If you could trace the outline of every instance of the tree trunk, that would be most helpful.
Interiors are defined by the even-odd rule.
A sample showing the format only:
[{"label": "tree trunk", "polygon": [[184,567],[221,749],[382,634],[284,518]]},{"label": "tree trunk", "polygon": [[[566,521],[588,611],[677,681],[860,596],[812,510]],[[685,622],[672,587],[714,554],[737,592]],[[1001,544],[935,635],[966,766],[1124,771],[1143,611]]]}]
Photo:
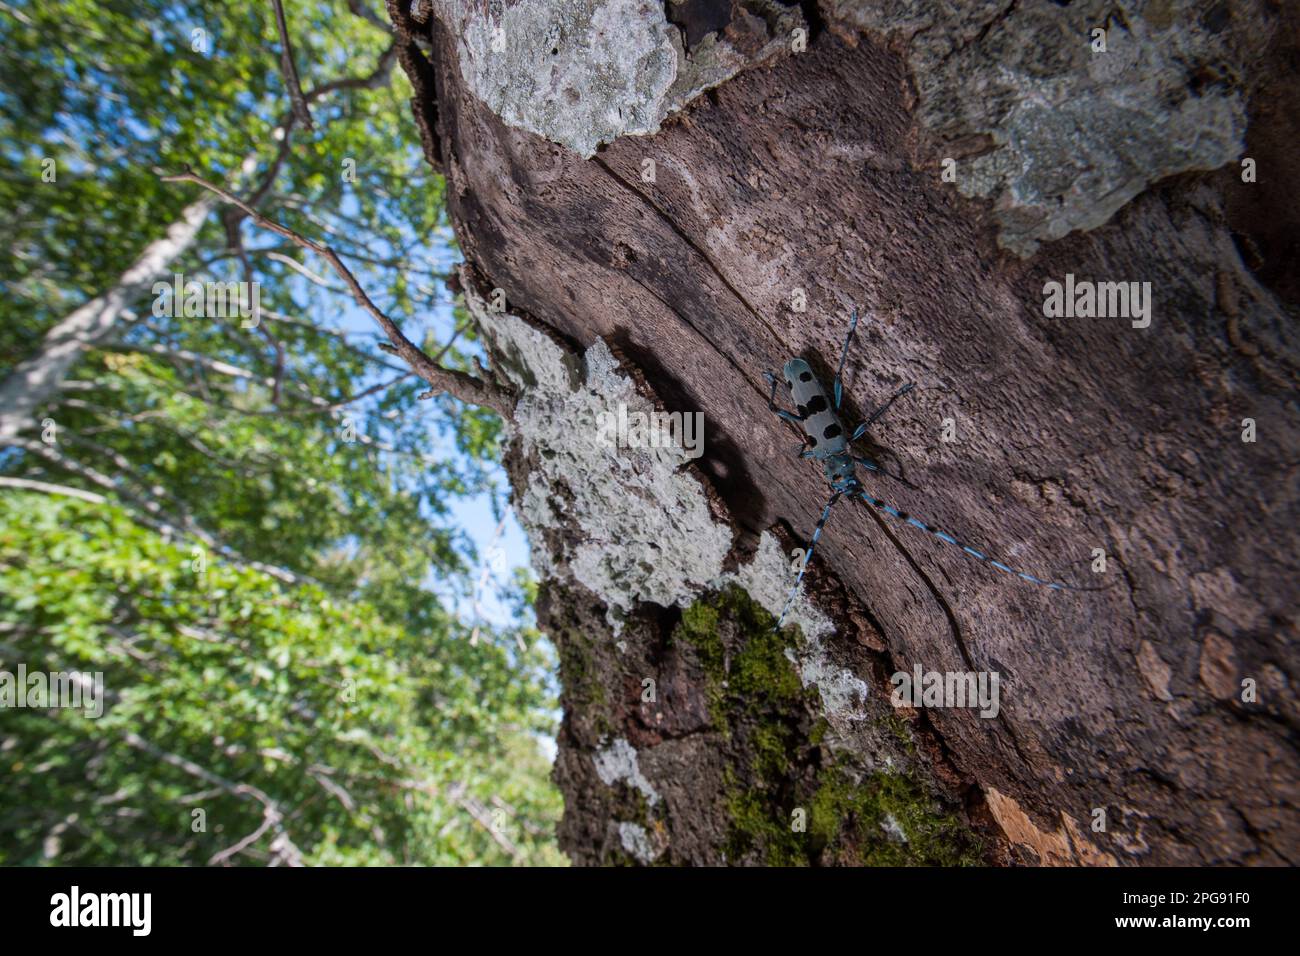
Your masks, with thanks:
[{"label": "tree trunk", "polygon": [[[561,651],[564,713],[556,778],[567,797],[561,844],[578,863],[951,862],[1133,864],[1296,862],[1296,491],[1295,200],[1290,199],[1294,29],[1257,5],[1162,4],[1121,23],[1098,4],[1010,6],[950,22],[896,4],[719,2],[540,0],[467,8],[439,3],[421,24],[394,0],[389,12],[428,55],[406,58],[429,156],[446,171],[450,211],[467,261],[458,283],[484,330],[497,371],[519,390],[509,468],[543,585],[538,615]],[[790,550],[806,547],[830,491],[818,465],[794,455],[802,432],[770,413],[764,371],[803,355],[829,383],[854,307],[862,317],[843,372],[849,428],[908,381],[917,385],[870,429],[870,453],[893,477],[859,471],[869,493],[1021,571],[1098,590],[1058,591],[1027,583],[859,500],[835,505],[786,630],[771,631],[793,579]],[[705,453],[695,462],[679,449],[610,447],[600,428],[619,407],[704,413]],[[998,674],[998,708],[894,706],[891,674],[916,671]],[[1149,316],[1052,314],[1048,283],[1150,282]],[[597,69],[601,58],[625,65],[625,89]],[[1107,52],[1089,46],[1094,25],[1107,29]]]},{"label": "tree trunk", "polygon": [[84,303],[51,328],[34,354],[17,365],[0,384],[0,441],[12,440],[22,431],[35,425],[35,413],[57,390],[68,371],[80,358],[84,350],[105,340],[119,329],[119,321],[169,265],[192,245],[215,202],[206,196],[185,207],[178,220],[170,225],[164,235],[150,243],[110,289]]}]

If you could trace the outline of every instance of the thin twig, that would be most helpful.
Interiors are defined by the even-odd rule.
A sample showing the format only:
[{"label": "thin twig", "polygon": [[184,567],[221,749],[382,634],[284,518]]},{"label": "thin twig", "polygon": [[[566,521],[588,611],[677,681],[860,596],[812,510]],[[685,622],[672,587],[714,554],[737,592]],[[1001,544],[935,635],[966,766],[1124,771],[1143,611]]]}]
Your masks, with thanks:
[{"label": "thin twig", "polygon": [[294,58],[292,45],[289,37],[287,24],[281,0],[273,0],[276,22],[281,44],[281,66],[293,108],[299,120],[306,129],[313,129],[313,123],[309,107],[302,90],[301,83]]},{"label": "thin twig", "polygon": [[263,820],[257,831],[226,850],[218,852],[209,862],[211,866],[220,863],[249,846],[269,828],[277,832],[277,841],[272,846],[273,851],[278,849],[285,862],[292,866],[302,866],[301,853],[291,840],[283,825],[285,815],[278,804],[262,790],[250,784],[236,783],[200,766],[193,761],[158,747],[133,732],[127,732],[123,738],[127,744],[179,769],[234,796],[252,798],[263,806]]},{"label": "thin twig", "polygon": [[0,487],[7,487],[25,490],[39,491],[44,493],[78,498],[92,503],[101,504],[107,500],[104,496],[74,487],[20,478],[0,476]]},{"label": "thin twig", "polygon": [[190,182],[210,191],[226,202],[238,207],[251,219],[263,227],[321,256],[341,278],[350,290],[356,303],[380,325],[395,350],[421,378],[437,392],[445,392],[469,404],[491,408],[504,418],[510,418],[513,410],[513,396],[508,391],[486,380],[440,366],[405,336],[397,324],[372,301],[354,275],[330,246],[302,236],[291,229],[263,215],[225,189],[204,179],[187,167],[183,173],[160,177],[166,182]]}]

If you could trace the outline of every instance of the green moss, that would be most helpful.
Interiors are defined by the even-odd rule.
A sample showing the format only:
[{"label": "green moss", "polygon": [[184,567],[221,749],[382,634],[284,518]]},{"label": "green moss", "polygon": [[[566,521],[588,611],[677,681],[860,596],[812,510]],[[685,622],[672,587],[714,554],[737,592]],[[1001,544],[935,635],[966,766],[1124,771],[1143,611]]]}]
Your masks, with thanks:
[{"label": "green moss", "polygon": [[561,679],[566,687],[577,689],[590,680],[592,673],[592,663],[589,650],[575,632],[568,631],[556,642],[559,658]]},{"label": "green moss", "polygon": [[793,664],[785,655],[786,644],[783,634],[769,630],[756,633],[750,633],[748,641],[741,649],[732,666],[730,680],[731,690],[746,701],[757,702],[765,698],[770,702],[785,706],[796,704],[803,696],[803,686]]},{"label": "green moss", "polygon": [[828,721],[823,717],[818,717],[809,734],[809,740],[812,745],[821,745],[825,738],[830,726]]},{"label": "green moss", "polygon": [[[732,586],[722,592],[709,595],[696,601],[685,610],[672,639],[694,646],[709,683],[710,713],[717,729],[728,733],[735,712],[749,715],[772,706],[787,709],[798,704],[805,693],[799,675],[786,655],[787,636],[774,630],[775,619],[740,587]],[[733,637],[731,657],[722,633],[723,624]]]},{"label": "green moss", "polygon": [[775,619],[740,588],[734,587],[706,596],[687,608],[673,638],[694,648],[704,673],[709,710],[713,725],[729,739],[731,765],[723,770],[723,792],[730,820],[725,852],[731,861],[755,857],[771,865],[805,865],[809,862],[807,834],[792,832],[790,798],[795,792],[791,776],[813,757],[805,730],[810,721],[809,701],[795,667],[786,654],[789,637],[774,630]]},{"label": "green moss", "polygon": [[737,862],[757,850],[763,862],[775,866],[806,866],[810,864],[809,845],[805,834],[792,830],[791,817],[775,809],[757,793],[740,789],[728,789],[727,806],[731,824],[727,842],[728,861]]},{"label": "green moss", "polygon": [[565,698],[570,701],[578,701],[593,714],[593,725],[600,735],[612,734],[614,727],[608,716],[607,693],[598,675],[592,649],[584,636],[577,630],[567,630],[556,643],[560,666],[560,678]]},{"label": "green moss", "polygon": [[754,728],[750,738],[754,755],[752,766],[761,779],[779,778],[785,776],[790,768],[788,749],[790,745],[789,734],[784,732],[784,728],[770,724],[760,724]]},{"label": "green moss", "polygon": [[701,662],[710,678],[722,679],[725,653],[719,630],[719,608],[707,600],[702,599],[693,603],[683,612],[681,621],[675,631],[674,638],[690,644],[696,648]]},{"label": "green moss", "polygon": [[714,728],[729,736],[726,699],[725,649],[719,630],[719,608],[704,599],[695,602],[683,612],[682,620],[674,632],[673,638],[693,646],[704,669],[707,683],[706,693],[710,717]]},{"label": "green moss", "polygon": [[[827,767],[822,745],[829,728],[819,705],[816,689],[804,689],[794,663],[785,655],[791,634],[773,631],[774,619],[739,587],[703,597],[686,609],[672,639],[693,647],[704,674],[713,727],[727,736],[729,765],[722,772],[722,791],[730,822],[724,848],[729,862],[758,861],[781,866],[837,863],[857,865],[973,865],[983,858],[978,840],[957,816],[944,810],[923,782],[911,774],[876,772],[857,780],[846,759]],[[890,713],[879,721],[897,739],[903,753],[916,753],[910,727],[901,717]],[[905,843],[890,838],[883,824],[891,817],[908,837]],[[793,813],[799,806],[807,809],[806,832],[792,830]]]},{"label": "green moss", "polygon": [[[877,772],[856,783],[841,764],[824,770],[812,800],[809,832],[816,847],[827,849],[828,862],[873,866],[930,865],[940,866],[981,865],[983,851],[978,839],[957,816],[944,810],[921,782],[909,774]],[[906,843],[895,842],[887,836],[884,824],[892,816],[907,837]]]},{"label": "green moss", "polygon": [[878,719],[877,725],[889,731],[898,741],[904,753],[911,757],[916,755],[916,746],[912,734],[910,725],[908,721],[896,713],[892,713]]}]

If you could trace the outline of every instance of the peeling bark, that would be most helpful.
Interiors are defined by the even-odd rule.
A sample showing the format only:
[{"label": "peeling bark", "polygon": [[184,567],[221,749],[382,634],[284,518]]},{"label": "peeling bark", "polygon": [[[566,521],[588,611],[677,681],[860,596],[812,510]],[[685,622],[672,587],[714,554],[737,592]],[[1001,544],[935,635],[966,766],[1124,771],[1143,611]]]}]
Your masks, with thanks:
[{"label": "peeling bark", "polygon": [[[416,109],[436,118],[436,152],[447,175],[449,208],[467,261],[466,293],[504,289],[511,318],[556,342],[579,378],[596,340],[607,344],[646,401],[706,415],[706,452],[689,473],[732,538],[714,580],[697,574],[668,607],[640,599],[611,618],[611,596],[581,583],[570,558],[591,542],[591,516],[574,514],[562,488],[547,484],[551,526],[528,529],[546,577],[538,616],[561,650],[565,714],[556,776],[567,798],[561,845],[579,863],[962,862],[1104,864],[1295,863],[1300,847],[1296,807],[1297,351],[1293,330],[1295,202],[1270,202],[1298,170],[1278,147],[1290,118],[1269,79],[1286,75],[1288,32],[1253,8],[1231,28],[1256,31],[1264,51],[1249,78],[1223,78],[1250,105],[1247,141],[1276,163],[1245,184],[1237,165],[1163,177],[1103,219],[1020,258],[998,245],[1007,212],[941,181],[940,162],[952,147],[918,117],[918,76],[901,40],[862,30],[830,9],[806,51],[745,71],[694,101],[652,136],[622,136],[589,159],[507,124],[465,87],[456,40],[437,11],[427,26],[434,83]],[[803,547],[828,495],[819,468],[790,454],[800,436],[769,413],[763,372],[798,354],[832,374],[852,307],[865,317],[844,373],[851,422],[909,380],[918,386],[873,429],[876,456],[906,482],[865,477],[869,491],[1036,575],[1110,589],[1066,594],[1026,585],[860,503],[838,506],[806,577],[809,600],[834,626],[819,653],[871,689],[851,722],[830,719],[827,689],[764,653],[763,597],[738,598],[734,575],[756,566],[767,540]],[[999,672],[1002,708],[994,720],[963,709],[890,707],[890,673],[924,670]],[[1078,279],[1151,281],[1155,306],[1149,329],[1118,318],[1045,318],[1044,283]],[[518,501],[530,490],[545,450],[517,431],[509,467]],[[770,665],[768,693],[733,692],[744,654]],[[658,801],[609,768],[626,743]],[[788,637],[796,663],[811,653],[808,634]],[[1259,440],[1242,442],[1242,419],[1254,419]],[[1091,573],[1094,548],[1106,552],[1107,572]],[[808,830],[792,830],[792,813],[810,810]],[[644,679],[656,680],[655,707],[642,700]],[[950,417],[959,441],[940,440]]]}]

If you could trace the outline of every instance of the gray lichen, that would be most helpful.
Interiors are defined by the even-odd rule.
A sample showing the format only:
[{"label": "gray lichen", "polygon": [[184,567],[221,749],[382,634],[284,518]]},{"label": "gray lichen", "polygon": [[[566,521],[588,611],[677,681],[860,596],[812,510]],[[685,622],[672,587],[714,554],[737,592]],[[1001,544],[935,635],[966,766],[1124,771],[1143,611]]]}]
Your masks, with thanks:
[{"label": "gray lichen", "polygon": [[[662,442],[659,447],[619,448],[600,440],[598,417],[624,403],[630,411],[652,412],[653,404],[639,392],[602,340],[595,341],[581,359],[517,315],[489,310],[468,271],[462,271],[466,306],[492,344],[501,372],[520,393],[510,428],[533,466],[516,511],[532,542],[533,565],[543,579],[567,572],[605,603],[614,633],[621,633],[624,616],[642,602],[683,608],[707,591],[720,591],[736,583],[773,616],[779,615],[789,595],[794,573],[775,536],[764,531],[754,558],[728,573],[722,567],[734,541],[731,527],[713,516],[701,480],[684,467],[690,459],[683,449]],[[863,718],[867,684],[847,669],[831,661],[825,643],[835,630],[828,616],[800,592],[787,614],[787,622],[798,626],[804,638],[795,662],[804,686],[817,685],[828,720],[838,731]],[[555,543],[556,553],[544,545],[547,531],[559,525],[563,513],[579,531],[580,540]]]},{"label": "gray lichen", "polygon": [[651,807],[655,806],[660,800],[659,794],[640,770],[636,751],[626,739],[618,738],[592,756],[597,773],[602,782],[609,786],[622,782],[642,793]]},{"label": "gray lichen", "polygon": [[767,0],[750,0],[758,14],[741,9],[736,13],[750,29],[762,32],[759,49],[743,52],[718,33],[711,35],[687,53],[680,30],[666,19],[664,5],[648,0],[521,0],[511,6],[496,0],[482,7],[443,1],[441,17],[459,31],[459,65],[464,82],[507,124],[536,133],[588,157],[619,136],[657,132],[662,120],[705,90],[722,83],[746,67],[768,59],[789,48],[791,31],[804,23],[798,11]]},{"label": "gray lichen", "polygon": [[510,429],[518,436],[525,454],[535,463],[518,507],[520,520],[534,542],[540,542],[564,512],[576,524],[581,536],[557,555],[535,546],[533,554],[539,576],[551,577],[563,563],[575,579],[606,602],[611,623],[618,632],[623,616],[641,602],[684,606],[722,574],[722,564],[732,544],[732,530],[713,518],[701,481],[684,469],[690,458],[685,450],[664,440],[657,447],[621,448],[604,440],[597,425],[601,413],[616,414],[621,402],[630,412],[653,412],[653,404],[639,393],[602,340],[595,341],[578,364],[576,357],[514,315],[490,312],[476,292],[466,292],[467,306],[508,362],[503,371],[521,391]]},{"label": "gray lichen", "polygon": [[[1240,155],[1247,118],[1241,79],[1264,38],[1251,26],[1262,18],[1230,13],[1227,5],[1203,0],[1144,0],[1118,5],[1101,0],[1083,0],[1067,5],[987,0],[961,4],[936,4],[923,0],[821,0],[829,20],[905,39],[909,66],[919,95],[918,118],[944,141],[972,143],[984,138],[986,150],[959,163],[956,184],[965,195],[992,200],[1002,245],[1022,256],[1031,254],[1041,242],[1099,226],[1153,182],[1184,171],[1216,169]],[[1093,29],[1105,29],[1105,52],[1093,51]]]},{"label": "gray lichen", "polygon": [[638,861],[644,864],[650,864],[657,858],[658,854],[645,828],[636,823],[628,822],[618,822],[617,828],[622,848]]},{"label": "gray lichen", "polygon": [[885,813],[880,822],[880,826],[890,840],[896,843],[905,844],[908,842],[907,834],[893,813]]}]

